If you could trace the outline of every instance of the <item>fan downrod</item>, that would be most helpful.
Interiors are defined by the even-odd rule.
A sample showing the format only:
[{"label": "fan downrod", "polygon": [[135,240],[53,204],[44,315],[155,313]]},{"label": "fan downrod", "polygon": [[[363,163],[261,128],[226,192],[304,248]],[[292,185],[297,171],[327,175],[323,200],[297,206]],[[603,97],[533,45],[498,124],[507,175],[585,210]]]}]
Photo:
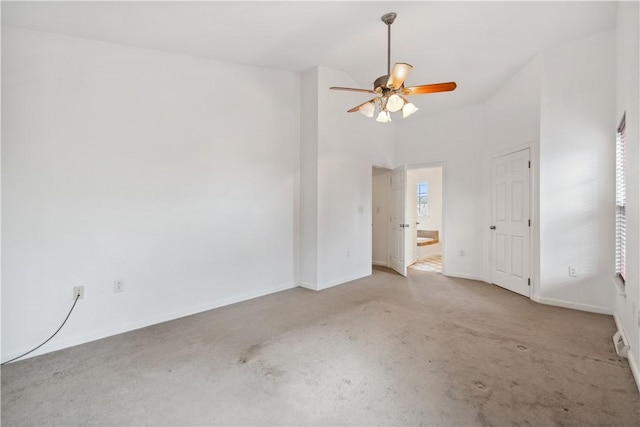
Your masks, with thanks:
[{"label": "fan downrod", "polygon": [[387,26],[387,73],[389,76],[390,72],[390,65],[391,43],[391,25],[394,21],[397,16],[398,15],[392,12],[386,14],[381,17],[381,19]]}]

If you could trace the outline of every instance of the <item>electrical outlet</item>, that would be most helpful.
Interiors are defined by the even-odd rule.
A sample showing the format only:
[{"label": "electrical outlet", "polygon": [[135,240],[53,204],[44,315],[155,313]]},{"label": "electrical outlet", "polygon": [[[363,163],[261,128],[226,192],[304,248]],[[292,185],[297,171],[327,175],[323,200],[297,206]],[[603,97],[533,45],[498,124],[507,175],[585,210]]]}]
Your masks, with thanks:
[{"label": "electrical outlet", "polygon": [[576,268],[572,266],[569,266],[569,271],[568,273],[570,277],[577,277],[577,275]]},{"label": "electrical outlet", "polygon": [[465,250],[460,250],[459,252],[459,256],[462,257],[466,256],[465,255]]},{"label": "electrical outlet", "polygon": [[80,285],[78,286],[74,286],[73,289],[73,299],[75,302],[76,298],[81,299],[83,299],[84,295],[84,286]]},{"label": "electrical outlet", "polygon": [[114,282],[114,293],[117,293],[124,292],[124,283],[123,279],[116,279]]}]

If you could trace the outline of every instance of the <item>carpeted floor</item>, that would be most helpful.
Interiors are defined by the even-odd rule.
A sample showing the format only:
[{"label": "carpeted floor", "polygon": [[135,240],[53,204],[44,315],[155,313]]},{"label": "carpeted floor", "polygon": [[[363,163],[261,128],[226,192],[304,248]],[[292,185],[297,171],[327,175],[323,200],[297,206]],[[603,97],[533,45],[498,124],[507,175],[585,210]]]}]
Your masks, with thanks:
[{"label": "carpeted floor", "polygon": [[627,362],[617,357],[612,346],[614,323],[612,317],[541,305],[492,285],[415,270],[406,279],[384,269],[375,269],[373,276],[320,292],[298,288],[7,365],[2,368],[2,425],[434,425],[639,426],[640,399]]}]

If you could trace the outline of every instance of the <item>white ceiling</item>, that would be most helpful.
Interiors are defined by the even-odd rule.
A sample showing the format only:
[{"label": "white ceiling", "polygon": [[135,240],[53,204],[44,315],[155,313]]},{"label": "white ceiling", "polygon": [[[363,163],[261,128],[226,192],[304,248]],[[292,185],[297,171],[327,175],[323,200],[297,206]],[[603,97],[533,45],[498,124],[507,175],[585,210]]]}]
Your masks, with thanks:
[{"label": "white ceiling", "polygon": [[458,89],[454,92],[414,97],[414,102],[422,109],[433,112],[483,101],[538,52],[570,40],[615,27],[616,2],[566,2],[461,2],[457,1],[365,2],[324,1],[248,2],[243,1],[175,2],[154,1],[132,2],[2,2],[2,24],[7,25],[135,46],[298,72],[319,65],[346,71],[363,87],[370,88],[374,79],[386,73],[386,26],[379,19],[386,12],[396,12],[398,17],[392,27],[392,43],[391,62],[408,62],[415,67],[406,82],[407,86],[450,81],[457,81]]}]

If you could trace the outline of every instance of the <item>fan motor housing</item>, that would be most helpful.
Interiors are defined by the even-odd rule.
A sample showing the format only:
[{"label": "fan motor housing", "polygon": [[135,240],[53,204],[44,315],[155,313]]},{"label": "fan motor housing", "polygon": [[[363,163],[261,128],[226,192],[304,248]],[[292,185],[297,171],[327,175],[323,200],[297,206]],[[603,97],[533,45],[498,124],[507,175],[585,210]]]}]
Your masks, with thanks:
[{"label": "fan motor housing", "polygon": [[[387,85],[390,76],[388,75],[383,75],[385,76],[381,76],[374,81],[374,91],[385,94],[393,89],[388,88]],[[398,89],[402,89],[404,87],[404,83],[403,85]]]}]

